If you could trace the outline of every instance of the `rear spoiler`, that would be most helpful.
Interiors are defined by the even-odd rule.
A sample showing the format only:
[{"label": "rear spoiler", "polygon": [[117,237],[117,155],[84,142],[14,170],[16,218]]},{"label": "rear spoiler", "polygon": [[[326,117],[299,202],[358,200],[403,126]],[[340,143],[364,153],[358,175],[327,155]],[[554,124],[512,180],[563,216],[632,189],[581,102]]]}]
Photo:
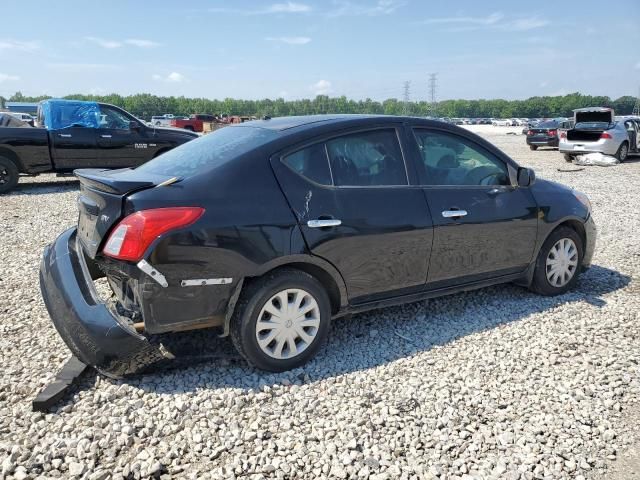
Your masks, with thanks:
[{"label": "rear spoiler", "polygon": [[78,169],[73,172],[82,184],[90,188],[108,193],[119,195],[123,195],[135,191],[158,186],[166,186],[180,181],[182,178],[157,175],[151,175],[147,173],[139,173],[134,169],[126,168],[117,170],[103,169]]}]

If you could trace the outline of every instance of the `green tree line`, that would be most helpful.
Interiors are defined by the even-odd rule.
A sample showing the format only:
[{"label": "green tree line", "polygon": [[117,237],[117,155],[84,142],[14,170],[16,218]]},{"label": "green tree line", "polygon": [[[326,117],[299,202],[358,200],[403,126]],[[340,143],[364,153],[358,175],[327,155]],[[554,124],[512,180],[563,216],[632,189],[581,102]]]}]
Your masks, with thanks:
[{"label": "green tree line", "polygon": [[[501,118],[524,117],[571,117],[573,109],[591,106],[612,106],[618,115],[631,114],[636,101],[636,97],[628,96],[612,99],[607,96],[593,96],[574,93],[562,96],[551,96],[533,97],[523,100],[484,99],[474,100],[444,100],[438,103],[434,112],[430,103],[424,101],[410,102],[407,106],[400,99],[390,98],[383,101],[349,99],[345,96],[335,97],[319,95],[312,99],[286,100],[282,98],[273,99],[249,100],[226,98],[222,100],[201,98],[173,97],[164,97],[148,94],[139,94],[124,96],[116,94],[102,95],[73,94],[63,97],[69,99],[96,101],[116,105],[141,118],[147,119],[155,115],[170,113],[177,115],[188,115],[194,113],[201,113],[258,116],[279,116],[336,113],[403,115],[406,107],[410,115],[421,116],[460,117],[482,118],[486,117]],[[36,102],[50,97],[28,97],[17,91],[8,101]]]}]

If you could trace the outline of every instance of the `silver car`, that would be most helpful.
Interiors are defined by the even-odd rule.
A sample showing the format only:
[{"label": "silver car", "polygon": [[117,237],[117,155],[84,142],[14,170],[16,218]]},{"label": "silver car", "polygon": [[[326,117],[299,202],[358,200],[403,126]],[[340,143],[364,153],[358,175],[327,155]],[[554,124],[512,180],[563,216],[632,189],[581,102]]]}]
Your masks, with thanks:
[{"label": "silver car", "polygon": [[574,116],[575,124],[574,128],[559,133],[559,151],[564,154],[565,160],[570,161],[577,155],[597,152],[615,157],[620,161],[624,161],[630,153],[640,153],[640,123],[635,119],[631,118],[619,120],[615,120],[613,108],[589,107],[581,109],[574,110]]}]

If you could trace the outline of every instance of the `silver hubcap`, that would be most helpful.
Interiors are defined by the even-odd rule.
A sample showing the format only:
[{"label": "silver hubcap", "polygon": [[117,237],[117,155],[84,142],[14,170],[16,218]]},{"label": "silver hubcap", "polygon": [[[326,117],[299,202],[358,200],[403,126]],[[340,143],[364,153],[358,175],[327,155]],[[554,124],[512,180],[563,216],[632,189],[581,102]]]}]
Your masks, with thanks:
[{"label": "silver hubcap", "polygon": [[578,265],[578,251],[574,241],[568,238],[563,238],[556,242],[549,252],[546,261],[546,276],[550,284],[555,287],[562,287],[568,283],[574,276]]},{"label": "silver hubcap", "polygon": [[317,302],[312,295],[301,289],[286,289],[274,295],[266,302],[261,311],[256,324],[256,339],[261,350],[270,357],[277,359],[287,359],[297,356],[309,347],[316,337],[320,324],[320,310]]}]

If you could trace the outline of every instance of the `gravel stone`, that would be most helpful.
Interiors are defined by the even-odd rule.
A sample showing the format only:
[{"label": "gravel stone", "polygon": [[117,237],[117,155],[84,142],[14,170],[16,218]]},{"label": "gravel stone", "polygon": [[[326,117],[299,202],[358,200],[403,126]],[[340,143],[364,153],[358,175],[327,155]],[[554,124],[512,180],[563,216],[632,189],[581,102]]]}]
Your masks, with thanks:
[{"label": "gravel stone", "polygon": [[[523,135],[505,135],[515,129],[476,125],[472,127],[542,178],[559,181],[588,194],[599,230],[593,267],[582,275],[575,290],[559,297],[543,298],[511,284],[361,314],[333,322],[329,341],[312,362],[293,371],[275,374],[254,370],[241,361],[226,339],[218,339],[216,331],[185,332],[168,336],[165,341],[178,353],[199,351],[221,360],[197,362],[190,360],[174,369],[159,370],[119,381],[89,375],[49,413],[32,413],[30,400],[51,381],[70,354],[50,321],[39,292],[38,270],[43,248],[76,222],[78,183],[45,175],[21,180],[17,189],[0,197],[0,368],[0,462],[3,478],[81,478],[95,480],[134,478],[251,478],[490,479],[605,479],[640,443],[639,422],[627,420],[640,417],[640,201],[640,160],[632,159],[614,167],[576,167],[566,163],[558,152],[550,149],[528,150]],[[106,282],[96,282],[102,296],[110,296]],[[631,463],[624,472],[639,470]]]}]

